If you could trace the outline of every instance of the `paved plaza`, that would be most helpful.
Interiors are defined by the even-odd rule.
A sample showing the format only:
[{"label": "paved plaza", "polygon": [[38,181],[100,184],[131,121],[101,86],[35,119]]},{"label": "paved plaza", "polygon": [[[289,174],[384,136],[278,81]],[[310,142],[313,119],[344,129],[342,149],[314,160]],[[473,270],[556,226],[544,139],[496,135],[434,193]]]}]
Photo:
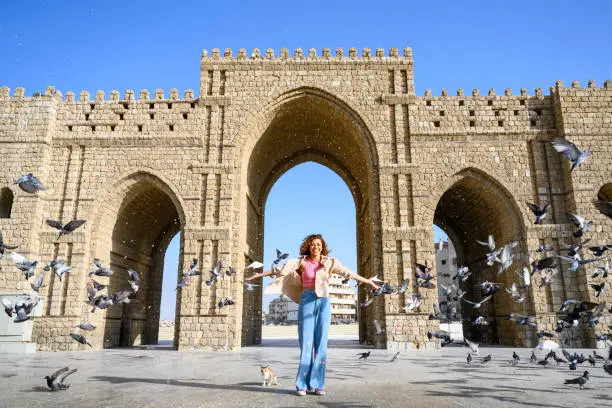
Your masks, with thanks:
[{"label": "paved plaza", "polygon": [[[566,407],[612,407],[612,377],[604,372],[600,363],[593,369],[584,364],[571,373],[565,365],[544,368],[528,362],[531,349],[517,349],[522,361],[516,368],[508,365],[513,349],[497,347],[481,348],[480,355],[492,354],[493,360],[486,368],[477,362],[468,367],[465,363],[467,348],[458,346],[441,349],[403,352],[395,362],[390,362],[393,352],[373,349],[369,360],[360,362],[355,354],[368,350],[353,340],[335,335],[330,341],[326,387],[328,396],[294,397],[294,378],[298,363],[297,340],[284,338],[264,339],[264,345],[226,352],[178,352],[162,346],[155,349],[138,348],[75,352],[40,352],[28,355],[0,355],[0,376],[3,382],[0,403],[1,407],[151,407],[379,407]],[[72,385],[68,391],[46,392],[44,376],[66,365],[79,370],[65,381]],[[279,386],[271,388],[262,388],[259,364],[270,364],[279,376]],[[563,384],[563,379],[576,377],[587,368],[592,377],[585,390]],[[588,354],[591,350],[577,350]]]}]

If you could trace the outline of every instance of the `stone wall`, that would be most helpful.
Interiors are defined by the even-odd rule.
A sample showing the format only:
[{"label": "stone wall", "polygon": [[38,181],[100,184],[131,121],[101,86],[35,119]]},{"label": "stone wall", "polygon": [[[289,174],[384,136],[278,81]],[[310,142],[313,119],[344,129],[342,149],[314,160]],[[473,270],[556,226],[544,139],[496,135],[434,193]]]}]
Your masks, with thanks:
[{"label": "stone wall", "polygon": [[[414,263],[434,264],[432,223],[438,223],[459,243],[459,262],[477,270],[485,253],[475,241],[493,233],[500,245],[515,239],[520,243],[515,267],[500,278],[508,286],[515,278],[514,271],[530,261],[528,250],[543,242],[556,246],[570,239],[571,228],[565,213],[574,210],[596,221],[592,241],[607,242],[612,238],[612,222],[594,211],[591,201],[611,177],[612,85],[564,88],[559,82],[546,96],[537,88],[534,95],[473,91],[469,97],[460,90],[455,95],[415,96],[412,50],[349,50],[346,55],[342,49],[301,52],[246,50],[202,52],[199,96],[189,89],[181,97],[175,88],[166,96],[163,90],[103,94],[62,94],[49,86],[44,95],[28,97],[22,88],[0,90],[0,187],[9,187],[14,195],[10,218],[0,218],[0,227],[7,242],[18,244],[20,253],[46,263],[56,256],[68,260],[76,273],[60,281],[47,274],[44,315],[35,321],[34,336],[41,350],[80,349],[68,335],[71,327],[88,318],[100,328],[88,335],[95,348],[156,341],[163,254],[173,234],[182,232],[180,263],[184,269],[193,257],[200,258],[203,274],[177,293],[176,347],[180,349],[231,349],[261,342],[261,292],[246,292],[240,283],[245,265],[263,257],[264,204],[272,185],[286,170],[304,161],[314,160],[336,171],[350,187],[356,205],[358,272],[366,277],[377,274],[395,285],[410,277],[413,290],[426,294],[420,313],[403,313],[404,297],[381,297],[361,312],[360,339],[376,347],[405,348],[426,341],[426,333],[438,328],[428,317],[438,292],[415,287]],[[532,288],[526,306],[514,304],[502,293],[485,310],[495,320],[483,338],[505,344],[528,345],[535,341],[534,333],[503,319],[509,312],[537,314],[539,329],[552,329],[560,303],[566,298],[592,299],[589,267],[571,275],[564,270],[552,288]],[[143,279],[142,290],[133,305],[91,313],[85,287],[94,256],[116,269],[115,276],[98,280],[120,290],[126,283],[125,268],[137,268]],[[556,152],[544,140],[563,136],[595,151],[586,163],[572,174]],[[8,260],[1,260],[0,291],[27,290],[29,286]],[[58,240],[44,222],[48,217],[66,222],[77,217],[88,219],[83,228]],[[31,196],[12,183],[19,175],[33,171],[50,189]],[[534,225],[525,202],[553,202],[553,215],[542,225]],[[209,288],[207,271],[219,260],[241,271]],[[478,282],[493,272],[480,270],[470,283],[475,297]],[[218,309],[216,303],[229,295],[238,300],[234,306]],[[377,335],[372,320],[380,321],[386,332]],[[591,336],[585,332],[580,344],[593,344]],[[366,297],[362,286],[358,298]]]}]

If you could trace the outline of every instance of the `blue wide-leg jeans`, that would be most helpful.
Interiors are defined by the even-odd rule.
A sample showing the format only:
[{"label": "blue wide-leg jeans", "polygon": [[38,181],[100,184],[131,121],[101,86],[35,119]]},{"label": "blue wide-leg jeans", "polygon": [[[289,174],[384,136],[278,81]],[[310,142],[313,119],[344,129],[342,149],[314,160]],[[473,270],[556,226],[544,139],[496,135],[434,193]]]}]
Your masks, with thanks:
[{"label": "blue wide-leg jeans", "polygon": [[300,363],[296,379],[296,389],[300,390],[324,388],[327,357],[327,348],[329,327],[331,322],[331,310],[330,299],[326,297],[318,298],[314,290],[304,290],[300,297],[300,302],[298,312],[298,330],[300,349]]}]

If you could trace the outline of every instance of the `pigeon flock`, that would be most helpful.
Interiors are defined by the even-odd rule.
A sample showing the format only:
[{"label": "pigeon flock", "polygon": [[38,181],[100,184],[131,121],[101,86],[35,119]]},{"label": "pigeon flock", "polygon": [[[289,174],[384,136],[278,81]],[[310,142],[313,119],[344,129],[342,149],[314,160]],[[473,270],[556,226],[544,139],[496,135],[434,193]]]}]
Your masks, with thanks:
[{"label": "pigeon flock", "polygon": [[[597,299],[603,299],[603,295],[609,287],[610,261],[605,253],[612,250],[612,244],[604,243],[588,246],[590,239],[584,239],[595,223],[578,214],[568,212],[567,217],[575,227],[573,237],[580,241],[562,244],[564,248],[558,253],[542,243],[534,252],[538,257],[531,262],[531,268],[523,266],[516,282],[506,289],[502,283],[486,281],[478,283],[482,299],[465,299],[466,292],[460,288],[474,274],[468,266],[460,265],[451,285],[440,285],[440,297],[429,316],[430,320],[456,320],[458,312],[453,302],[462,302],[476,312],[497,296],[508,296],[513,303],[522,304],[528,301],[529,288],[535,283],[541,288],[552,284],[559,272],[557,267],[564,262],[569,273],[575,273],[586,265],[596,263],[589,288]],[[600,361],[605,372],[612,375],[612,346],[606,359],[595,352],[588,356],[572,354],[565,349],[580,328],[595,329],[612,309],[608,309],[604,301],[596,302],[566,299],[558,313],[564,316],[558,320],[554,332],[539,331],[536,335],[540,342],[536,348],[551,350],[543,360],[538,360],[533,351],[529,362],[546,368],[553,361],[557,364],[569,364],[569,370],[576,371],[579,364],[589,364],[592,370]],[[16,324],[27,321],[40,300],[38,293],[43,286],[46,272],[54,273],[60,282],[65,275],[74,273],[64,259],[51,259],[37,275],[38,260],[31,260],[14,251],[18,246],[5,243],[0,230],[0,260],[9,251],[8,256],[30,285],[32,293],[24,293],[13,302],[5,298],[0,299],[5,312]],[[409,292],[410,280],[406,279],[397,286],[376,277],[370,278],[381,285],[376,289],[370,288],[359,307],[366,308],[378,297],[386,295],[404,296],[404,313],[419,313],[425,297],[418,289],[436,289],[436,278],[428,264],[416,263],[413,291]],[[107,287],[93,277],[111,277],[115,272],[96,258],[87,285],[88,303],[93,314],[97,309],[108,309],[116,305],[128,303],[137,296],[140,286],[140,278],[137,271],[128,268],[126,279],[132,289],[101,294]],[[493,235],[489,235],[486,240],[476,242],[486,248],[484,265],[495,269],[498,277],[507,272],[518,258],[513,251],[518,245],[517,241],[498,246]],[[579,168],[588,158],[591,149],[580,150],[569,140],[555,139],[548,142],[571,162],[570,172]],[[70,386],[64,383],[65,379],[78,370],[65,367],[45,377],[49,391],[67,390]],[[57,231],[57,239],[72,233],[87,222],[81,219],[72,220],[64,224],[60,220],[46,219],[46,225]],[[210,271],[206,285],[212,287],[220,279],[237,275],[238,271],[231,266],[225,266],[219,260]],[[47,188],[31,172],[14,181],[25,193],[34,194]],[[465,339],[462,343],[469,347],[466,361],[469,366],[477,359],[485,367],[492,359],[492,354],[479,357],[479,342]],[[68,333],[75,342],[92,347],[85,334],[96,330],[95,326],[86,320],[72,327],[80,331]],[[177,284],[176,290],[189,285],[191,277],[200,275],[199,260],[195,257]],[[534,223],[540,225],[551,212],[551,203],[541,205],[525,203],[536,218]],[[506,318],[520,326],[537,327],[536,317],[512,313]],[[440,340],[440,347],[455,343],[448,331],[438,330],[426,333],[429,340]],[[612,218],[612,203],[599,196],[592,204],[603,215]],[[581,390],[589,380],[589,370],[579,377],[565,380],[565,384],[577,384]],[[277,249],[272,269],[278,271],[289,255]],[[471,324],[475,327],[489,326],[490,322],[485,314],[478,314]],[[218,302],[217,307],[221,309],[235,304],[234,298],[226,297]],[[609,342],[612,338],[612,331],[595,334],[597,340]],[[516,366],[520,364],[520,356],[514,351],[509,365]],[[258,285],[245,281],[240,282],[251,293]],[[376,335],[384,334],[384,329],[378,321],[374,321]],[[262,268],[262,262],[252,262],[246,270]],[[358,353],[360,360],[367,360],[372,352]],[[593,256],[583,259],[581,251],[586,248]],[[539,283],[533,280],[535,274],[539,275]],[[396,353],[390,361],[395,361],[400,353]],[[559,349],[563,357],[556,354]]]}]

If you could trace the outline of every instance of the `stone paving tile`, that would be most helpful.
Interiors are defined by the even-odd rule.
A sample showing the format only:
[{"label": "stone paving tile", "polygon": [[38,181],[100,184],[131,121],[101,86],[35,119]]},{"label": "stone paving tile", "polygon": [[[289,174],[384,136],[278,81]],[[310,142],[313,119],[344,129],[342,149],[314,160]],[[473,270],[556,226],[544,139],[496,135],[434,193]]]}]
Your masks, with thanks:
[{"label": "stone paving tile", "polygon": [[[326,386],[329,394],[323,397],[311,395],[304,397],[294,396],[294,378],[298,362],[298,351],[294,339],[275,339],[260,346],[229,352],[178,352],[163,348],[153,350],[139,349],[110,349],[99,351],[40,353],[29,355],[0,355],[0,375],[3,385],[0,400],[0,407],[30,408],[63,406],[130,407],[420,407],[544,407],[548,408],[579,407],[608,407],[612,405],[612,377],[604,372],[599,362],[594,369],[583,365],[575,372],[570,372],[566,365],[543,368],[528,362],[531,349],[516,349],[523,360],[516,368],[507,365],[513,349],[492,347],[481,349],[480,355],[492,354],[493,360],[486,368],[477,362],[470,367],[465,366],[466,348],[456,347],[434,350],[405,352],[393,363],[389,362],[393,353],[383,350],[373,350],[369,361],[359,361],[356,354],[365,349],[352,341],[332,340]],[[44,376],[66,365],[80,370],[66,380],[71,386],[70,390],[53,393],[46,391]],[[258,364],[270,364],[279,377],[279,386],[271,388],[262,388]],[[574,386],[563,385],[563,379],[579,376],[587,368],[592,376],[587,389],[580,391]],[[587,355],[591,350],[581,350]]]}]

